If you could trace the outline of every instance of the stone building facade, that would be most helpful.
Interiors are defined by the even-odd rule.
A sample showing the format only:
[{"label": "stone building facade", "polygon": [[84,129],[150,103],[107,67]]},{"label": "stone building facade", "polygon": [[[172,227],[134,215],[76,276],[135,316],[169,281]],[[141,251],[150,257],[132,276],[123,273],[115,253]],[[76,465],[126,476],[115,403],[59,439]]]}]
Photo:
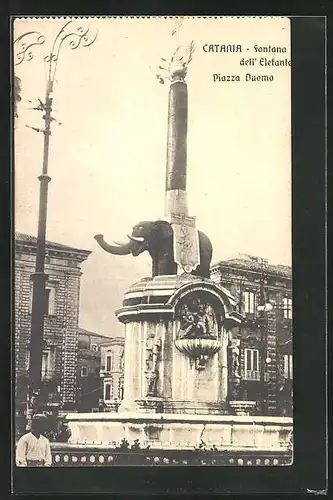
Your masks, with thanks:
[{"label": "stone building facade", "polygon": [[[292,275],[290,266],[271,265],[266,261],[257,257],[241,254],[236,258],[220,262],[211,268],[211,279],[227,289],[236,297],[237,311],[244,315],[244,319],[240,325],[232,330],[232,348],[237,354],[237,359],[239,375],[238,397],[243,400],[256,401],[258,414],[263,406],[264,414],[292,416],[292,380],[293,376],[292,323]],[[258,310],[260,291],[261,286],[265,291],[265,301],[273,306],[271,311],[260,314]],[[230,392],[236,388],[230,387]],[[232,364],[232,351],[230,357]]]},{"label": "stone building facade", "polygon": [[[76,372],[78,349],[78,331],[80,290],[81,264],[87,259],[91,252],[86,250],[74,248],[53,242],[47,242],[46,247],[45,271],[48,276],[46,287],[46,301],[42,366],[42,397],[45,411],[55,409],[65,410],[75,409],[76,401]],[[15,358],[15,399],[17,416],[24,415],[26,409],[27,387],[30,359],[31,313],[33,288],[31,276],[35,269],[36,249],[36,238],[25,234],[15,233],[15,265],[14,269],[15,289],[15,314],[14,318],[15,332],[14,352]]]},{"label": "stone building facade", "polygon": [[124,379],[124,355],[125,339],[122,337],[115,337],[100,345],[101,353],[101,361],[100,374],[103,385],[103,403],[105,410],[117,411],[121,401],[123,399]]},{"label": "stone building facade", "polygon": [[103,381],[100,376],[102,345],[110,341],[110,337],[83,329],[79,327],[78,342],[77,377],[77,411],[82,412],[98,411],[101,408],[103,400]]}]

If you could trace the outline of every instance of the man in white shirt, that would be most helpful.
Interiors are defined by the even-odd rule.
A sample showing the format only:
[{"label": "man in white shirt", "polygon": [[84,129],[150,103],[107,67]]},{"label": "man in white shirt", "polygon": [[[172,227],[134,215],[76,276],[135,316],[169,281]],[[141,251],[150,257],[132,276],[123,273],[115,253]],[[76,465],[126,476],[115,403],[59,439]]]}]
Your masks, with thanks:
[{"label": "man in white shirt", "polygon": [[45,418],[43,415],[35,415],[32,420],[31,431],[20,438],[17,444],[16,453],[16,465],[20,467],[50,467],[52,464],[52,458],[49,440],[41,434],[43,430]]}]

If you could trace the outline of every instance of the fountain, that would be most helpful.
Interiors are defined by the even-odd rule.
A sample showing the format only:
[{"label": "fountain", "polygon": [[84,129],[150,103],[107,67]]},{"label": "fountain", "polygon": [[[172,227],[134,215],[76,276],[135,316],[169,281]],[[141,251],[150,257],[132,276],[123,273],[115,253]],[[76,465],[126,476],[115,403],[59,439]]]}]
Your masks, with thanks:
[{"label": "fountain", "polygon": [[138,439],[141,444],[160,449],[191,449],[203,442],[224,449],[282,450],[289,445],[286,436],[291,430],[291,419],[280,417],[254,417],[250,415],[255,402],[238,401],[237,390],[230,391],[230,373],[236,389],[238,368],[228,369],[230,349],[235,348],[230,329],[240,323],[243,318],[236,310],[234,297],[225,289],[213,282],[209,276],[212,248],[209,238],[196,228],[196,218],[189,215],[186,192],[187,162],[187,124],[188,102],[186,74],[194,49],[193,41],[184,50],[178,46],[170,60],[165,62],[158,77],[161,83],[169,82],[167,157],[164,219],[139,222],[133,229],[126,244],[109,245],[101,234],[94,237],[104,250],[112,254],[136,256],[147,250],[152,258],[152,275],[133,284],[125,294],[122,305],[115,314],[125,328],[124,397],[117,413],[69,414],[67,420],[71,431],[70,444],[84,443],[105,446],[125,439],[131,441]]}]

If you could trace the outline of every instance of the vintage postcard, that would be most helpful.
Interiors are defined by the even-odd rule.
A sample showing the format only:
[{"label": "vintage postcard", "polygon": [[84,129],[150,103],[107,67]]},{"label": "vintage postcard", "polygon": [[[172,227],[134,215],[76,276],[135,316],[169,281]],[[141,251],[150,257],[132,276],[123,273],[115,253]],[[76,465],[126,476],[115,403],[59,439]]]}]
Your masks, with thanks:
[{"label": "vintage postcard", "polygon": [[123,465],[162,466],[290,466],[293,462],[293,319],[291,223],[291,21],[286,17],[186,17],[34,18],[15,18],[13,39],[15,220],[15,466],[20,467],[107,467]]}]

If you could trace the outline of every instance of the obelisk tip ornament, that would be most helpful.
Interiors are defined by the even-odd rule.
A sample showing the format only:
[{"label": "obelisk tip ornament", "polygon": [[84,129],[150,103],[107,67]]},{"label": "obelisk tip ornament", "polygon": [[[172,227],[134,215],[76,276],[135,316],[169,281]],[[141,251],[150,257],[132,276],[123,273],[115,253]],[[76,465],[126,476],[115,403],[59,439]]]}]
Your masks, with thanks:
[{"label": "obelisk tip ornament", "polygon": [[188,215],[188,209],[186,188],[187,172],[187,136],[188,114],[188,100],[187,85],[185,80],[188,66],[191,60],[194,49],[194,41],[184,48],[178,45],[169,62],[163,58],[163,65],[158,67],[166,76],[157,75],[160,83],[164,83],[165,79],[169,80],[170,84],[169,90],[168,109],[167,151],[166,170],[165,199],[165,215],[170,221],[174,234],[174,253],[175,261],[178,265],[178,271],[188,273],[195,270],[200,261],[199,254],[198,234],[195,225],[195,218]]}]

